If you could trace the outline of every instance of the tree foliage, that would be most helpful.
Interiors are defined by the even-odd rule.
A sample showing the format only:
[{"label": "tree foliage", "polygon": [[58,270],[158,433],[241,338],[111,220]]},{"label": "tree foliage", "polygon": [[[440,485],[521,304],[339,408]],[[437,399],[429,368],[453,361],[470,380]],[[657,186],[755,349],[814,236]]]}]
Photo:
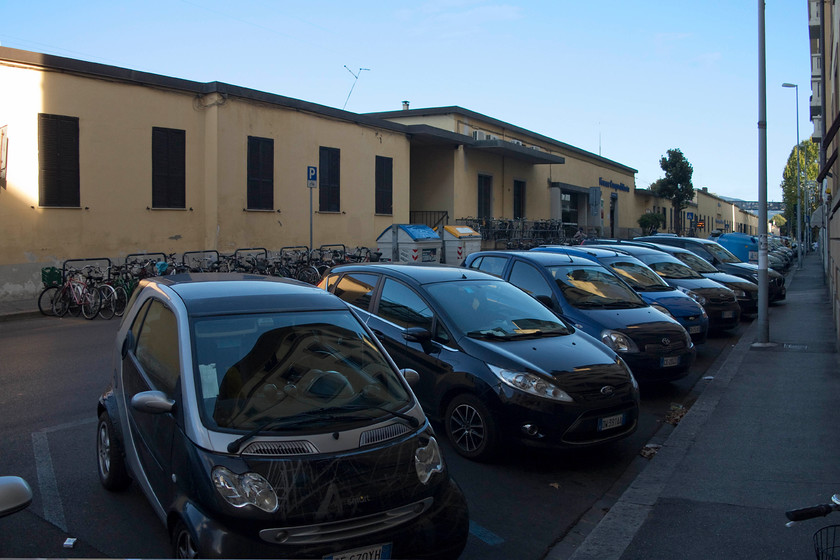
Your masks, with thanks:
[{"label": "tree foliage", "polygon": [[675,148],[667,150],[667,156],[663,156],[660,160],[660,166],[665,173],[664,177],[654,182],[650,188],[657,196],[670,200],[674,209],[674,229],[678,232],[682,231],[681,212],[694,197],[694,188],[692,182],[693,168],[680,150]]},{"label": "tree foliage", "polygon": [[[799,144],[799,167],[801,175],[800,186],[804,203],[802,217],[808,215],[817,208],[815,192],[817,187],[809,182],[815,182],[819,172],[819,152],[818,145],[806,139]],[[791,151],[783,172],[781,185],[785,207],[785,220],[794,227],[790,234],[795,234],[797,187],[797,149],[795,145]]]},{"label": "tree foliage", "polygon": [[645,234],[659,228],[664,226],[665,216],[657,212],[649,212],[641,215],[637,221]]}]

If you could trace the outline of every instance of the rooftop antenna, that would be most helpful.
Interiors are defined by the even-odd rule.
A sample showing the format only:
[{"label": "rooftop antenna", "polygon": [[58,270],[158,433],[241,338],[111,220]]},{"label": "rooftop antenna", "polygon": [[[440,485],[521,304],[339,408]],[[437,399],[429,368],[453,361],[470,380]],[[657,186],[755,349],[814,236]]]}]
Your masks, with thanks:
[{"label": "rooftop antenna", "polygon": [[370,68],[359,68],[359,71],[357,73],[353,73],[346,65],[343,66],[353,75],[355,79],[346,99],[344,105],[342,108],[343,111],[345,109],[350,96],[357,82],[362,71],[370,71]]}]

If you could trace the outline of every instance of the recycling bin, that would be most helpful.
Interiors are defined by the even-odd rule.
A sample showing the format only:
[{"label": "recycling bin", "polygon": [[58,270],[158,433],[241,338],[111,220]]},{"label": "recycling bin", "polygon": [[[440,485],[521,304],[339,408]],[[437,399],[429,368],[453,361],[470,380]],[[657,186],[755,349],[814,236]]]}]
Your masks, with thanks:
[{"label": "recycling bin", "polygon": [[409,263],[422,262],[440,263],[442,241],[436,232],[431,228],[422,224],[395,224],[388,227],[377,239],[378,251],[382,253],[380,260],[386,262],[393,261],[394,230],[396,227],[396,240],[398,252],[398,262],[405,262]]}]

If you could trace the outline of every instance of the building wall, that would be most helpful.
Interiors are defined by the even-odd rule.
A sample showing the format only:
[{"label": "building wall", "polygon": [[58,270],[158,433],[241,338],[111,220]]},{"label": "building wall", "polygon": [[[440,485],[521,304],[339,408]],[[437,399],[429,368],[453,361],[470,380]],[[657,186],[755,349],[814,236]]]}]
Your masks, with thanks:
[{"label": "building wall", "polygon": [[[1,63],[0,72],[0,126],[7,125],[9,142],[6,190],[0,189],[0,298],[9,299],[38,293],[42,266],[60,266],[66,259],[106,257],[118,262],[127,254],[149,252],[178,253],[214,249],[227,253],[239,248],[264,247],[270,250],[309,243],[309,194],[306,184],[306,166],[319,164],[319,145],[341,149],[341,210],[337,213],[318,213],[318,191],[314,189],[314,244],[375,245],[376,236],[393,222],[406,223],[409,211],[410,144],[404,133],[233,96],[213,94],[198,96],[193,92],[59,72],[21,64]],[[39,207],[38,113],[79,117],[80,208]],[[169,210],[152,209],[152,127],[184,129],[186,137],[185,209]],[[274,209],[270,211],[246,211],[246,167],[248,135],[274,138]],[[374,215],[375,156],[393,157],[393,215]]]}]

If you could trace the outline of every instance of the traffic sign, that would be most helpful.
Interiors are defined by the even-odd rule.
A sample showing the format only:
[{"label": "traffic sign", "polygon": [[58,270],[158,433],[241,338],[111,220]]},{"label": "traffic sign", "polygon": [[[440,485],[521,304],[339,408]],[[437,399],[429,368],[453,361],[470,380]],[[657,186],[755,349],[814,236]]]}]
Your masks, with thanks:
[{"label": "traffic sign", "polygon": [[307,166],[307,187],[311,189],[316,188],[317,184],[317,166]]}]

